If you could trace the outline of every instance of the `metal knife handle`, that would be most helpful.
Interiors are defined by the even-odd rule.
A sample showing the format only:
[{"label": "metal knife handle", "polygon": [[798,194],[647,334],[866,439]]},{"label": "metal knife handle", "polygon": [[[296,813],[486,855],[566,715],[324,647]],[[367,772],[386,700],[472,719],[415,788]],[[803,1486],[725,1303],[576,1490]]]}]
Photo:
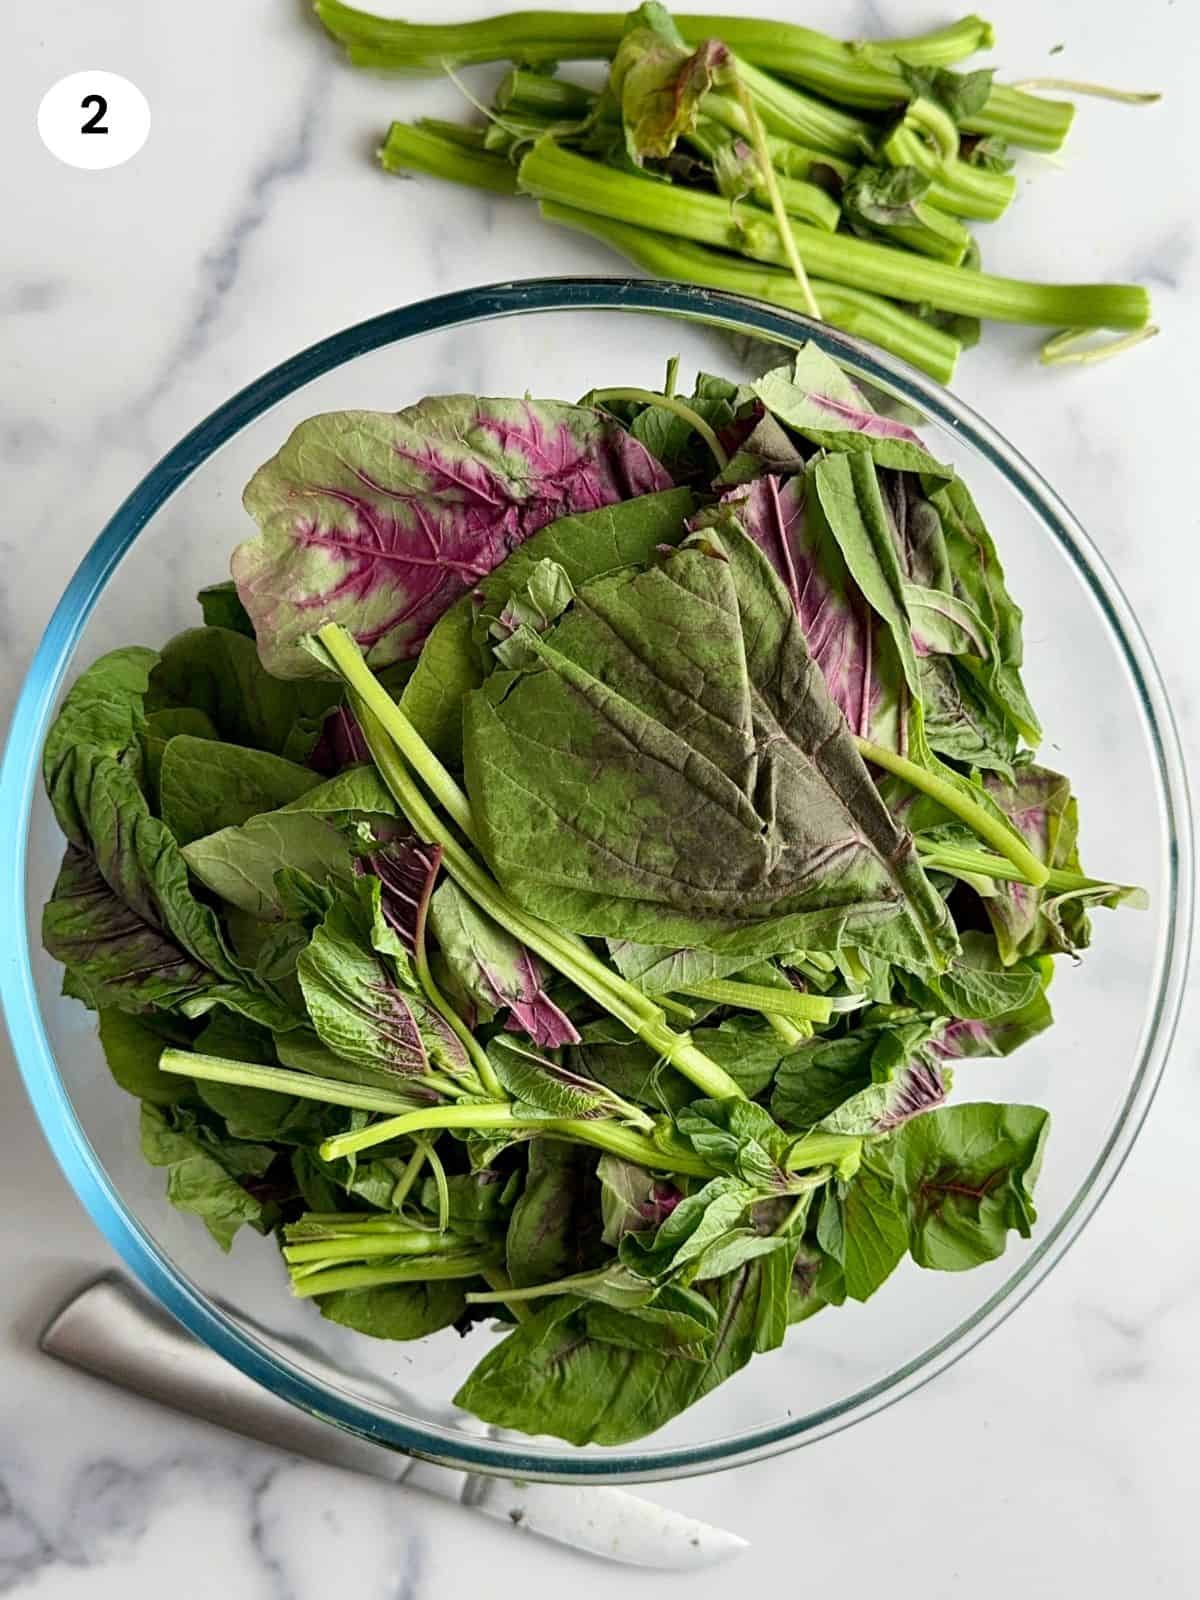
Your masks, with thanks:
[{"label": "metal knife handle", "polygon": [[115,1276],[105,1276],[68,1302],[46,1328],[39,1342],[43,1352],[121,1387],[246,1437],[321,1462],[394,1482],[403,1478],[412,1464],[411,1460],[315,1417],[263,1388],[197,1340],[152,1302],[135,1293]]}]

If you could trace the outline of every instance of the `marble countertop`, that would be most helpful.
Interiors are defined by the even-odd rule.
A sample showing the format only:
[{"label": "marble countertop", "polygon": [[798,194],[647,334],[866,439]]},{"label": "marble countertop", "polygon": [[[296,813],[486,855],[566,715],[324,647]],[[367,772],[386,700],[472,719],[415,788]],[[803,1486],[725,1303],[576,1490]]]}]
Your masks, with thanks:
[{"label": "marble countertop", "polygon": [[[737,1568],[676,1580],[586,1562],[403,1491],[287,1459],[89,1385],[34,1354],[33,1333],[58,1298],[112,1258],[53,1164],[3,1043],[0,1144],[6,1202],[0,1238],[0,1591],[47,1600],[222,1593],[230,1600],[315,1600],[351,1583],[356,1600],[418,1600],[520,1582],[533,1597],[582,1583],[597,1596],[783,1587],[918,1597],[1193,1595],[1199,1588],[1193,1511],[1200,1478],[1200,1265],[1194,1220],[1200,1208],[1200,1019],[1192,1010],[1147,1128],[1113,1194],[1063,1264],[1014,1319],[937,1382],[858,1429],[765,1465],[645,1491],[752,1540]],[[601,248],[464,191],[437,190],[420,211],[373,169],[368,150],[389,115],[460,110],[449,84],[387,83],[351,74],[292,0],[214,0],[191,6],[61,0],[13,12],[3,55],[0,456],[7,510],[0,524],[0,704],[5,714],[51,607],[93,533],[134,481],[192,423],[245,381],[318,336],[394,304],[452,287],[530,273],[614,270]],[[1200,267],[1187,152],[1200,146],[1194,67],[1200,56],[1200,9],[1184,0],[1004,0],[996,64],[1008,75],[1053,73],[1167,90],[1167,103],[1148,112],[1084,102],[1064,165],[1026,160],[1016,214],[991,230],[988,265],[1020,274],[1135,279],[1152,286],[1163,337],[1130,357],[1088,372],[1039,371],[1030,332],[993,329],[956,384],[1058,486],[1113,564],[1159,656],[1190,751],[1200,750],[1196,442],[1188,375],[1200,357]],[[34,119],[42,92],[62,75],[91,66],[123,73],[142,88],[154,113],[149,143],[126,167],[93,174],[62,167],[40,145]],[[948,15],[935,0],[764,0],[756,6],[850,33],[913,32]],[[441,16],[436,0],[410,0],[407,15]]]}]

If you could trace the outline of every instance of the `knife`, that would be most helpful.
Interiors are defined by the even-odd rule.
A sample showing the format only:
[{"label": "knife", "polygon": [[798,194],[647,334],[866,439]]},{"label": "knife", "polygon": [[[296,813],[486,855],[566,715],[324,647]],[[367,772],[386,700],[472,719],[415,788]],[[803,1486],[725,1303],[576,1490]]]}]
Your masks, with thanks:
[{"label": "knife", "polygon": [[530,1483],[447,1468],[399,1454],[318,1419],[265,1389],[190,1335],[168,1315],[115,1274],[107,1274],[71,1298],[46,1327],[39,1342],[44,1353],[134,1393],[281,1450],[454,1501],[522,1533],[529,1533],[605,1559],[663,1570],[697,1570],[735,1555],[747,1546],[741,1537],[613,1488]]}]

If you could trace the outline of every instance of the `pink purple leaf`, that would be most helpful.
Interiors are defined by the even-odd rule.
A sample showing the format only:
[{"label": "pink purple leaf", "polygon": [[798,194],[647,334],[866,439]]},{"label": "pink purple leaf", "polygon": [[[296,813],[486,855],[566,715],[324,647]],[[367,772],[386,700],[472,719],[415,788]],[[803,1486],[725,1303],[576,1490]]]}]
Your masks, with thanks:
[{"label": "pink purple leaf", "polygon": [[534,956],[505,929],[482,912],[449,881],[442,884],[430,903],[430,926],[440,947],[443,960],[450,966],[463,990],[472,998],[483,1020],[501,1012],[505,1013],[504,1027],[509,1031],[526,1033],[540,1049],[555,1049],[562,1045],[579,1043],[580,1035],[570,1020],[546,992],[544,971]]},{"label": "pink purple leaf", "polygon": [[427,399],[399,413],[355,411],[322,415],[300,424],[277,455],[252,477],[243,501],[260,530],[235,551],[232,567],[240,598],[254,623],[262,662],[277,677],[304,677],[321,670],[298,642],[329,621],[347,626],[375,669],[416,655],[437,617],[532,534],[560,517],[603,507],[672,486],[669,476],[640,443],[598,410],[556,402],[449,396]]},{"label": "pink purple leaf", "polygon": [[867,450],[878,465],[945,478],[952,476],[952,470],[931,456],[917,434],[903,422],[877,413],[843,369],[810,342],[799,349],[790,375],[784,367],[765,374],[752,387],[767,410],[795,433],[822,447],[834,450]]},{"label": "pink purple leaf", "polygon": [[842,711],[852,732],[888,748],[905,751],[908,692],[889,632],[858,589],[825,517],[809,517],[805,478],[764,475],[725,494],[719,512],[732,516],[770,561],[793,602],[811,656],[820,667],[831,698]]}]

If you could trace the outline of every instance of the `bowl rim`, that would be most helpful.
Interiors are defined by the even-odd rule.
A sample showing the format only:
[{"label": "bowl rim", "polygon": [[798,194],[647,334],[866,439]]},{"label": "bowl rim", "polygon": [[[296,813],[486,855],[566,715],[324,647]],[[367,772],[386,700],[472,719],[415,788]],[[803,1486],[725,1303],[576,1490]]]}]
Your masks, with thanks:
[{"label": "bowl rim", "polygon": [[[818,1439],[864,1419],[917,1389],[966,1354],[1020,1305],[1072,1245],[1119,1173],[1143,1125],[1167,1059],[1184,992],[1192,925],[1192,822],[1183,752],[1162,680],[1140,627],[1111,571],[1074,516],[1036,470],[970,407],[912,367],[828,326],[741,296],[670,282],[608,277],[560,277],[505,281],[433,297],[379,314],[316,342],[244,387],[187,433],[143,478],[112,515],[78,566],[45,630],[19,692],[0,773],[0,815],[15,822],[0,838],[0,1000],[26,1089],[57,1161],[96,1225],[143,1285],[193,1333],[241,1371],[301,1409],[393,1449],[446,1465],[547,1481],[653,1481],[742,1465]],[[701,1444],[600,1455],[564,1444],[537,1447],[415,1422],[371,1407],[283,1358],[184,1277],[125,1206],[90,1144],[57,1071],[33,987],[26,913],[26,869],[30,808],[50,713],[86,622],[119,561],[150,519],[190,475],[242,428],[318,377],[357,356],[428,333],[502,318],[558,311],[661,313],[793,345],[810,340],[861,377],[899,395],[964,440],[1020,493],[1089,589],[1124,659],[1154,751],[1158,806],[1167,839],[1168,909],[1158,952],[1154,1001],[1125,1103],[1080,1187],[1051,1228],[988,1300],[903,1366],[833,1405],[740,1435]]]}]

